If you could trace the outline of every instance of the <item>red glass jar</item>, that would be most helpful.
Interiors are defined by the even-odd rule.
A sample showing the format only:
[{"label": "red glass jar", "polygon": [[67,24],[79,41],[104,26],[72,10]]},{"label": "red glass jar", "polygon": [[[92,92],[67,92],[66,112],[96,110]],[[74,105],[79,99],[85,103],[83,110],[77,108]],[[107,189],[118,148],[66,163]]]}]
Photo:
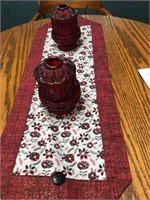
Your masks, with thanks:
[{"label": "red glass jar", "polygon": [[39,86],[38,91],[39,89],[39,97],[43,105],[47,107],[49,111],[59,115],[67,114],[72,111],[75,107],[77,102],[79,101],[81,93],[80,86],[78,81],[76,78],[76,68],[73,62],[66,58],[61,58],[56,56],[54,57],[49,57],[37,66],[34,72],[35,79],[37,80]]},{"label": "red glass jar", "polygon": [[61,4],[57,6],[57,7],[53,12],[51,16],[52,30],[52,37],[57,44],[59,49],[65,51],[69,51],[74,49],[77,47],[79,38],[80,38],[80,29],[78,25],[77,17],[77,13],[75,9],[66,4]]}]

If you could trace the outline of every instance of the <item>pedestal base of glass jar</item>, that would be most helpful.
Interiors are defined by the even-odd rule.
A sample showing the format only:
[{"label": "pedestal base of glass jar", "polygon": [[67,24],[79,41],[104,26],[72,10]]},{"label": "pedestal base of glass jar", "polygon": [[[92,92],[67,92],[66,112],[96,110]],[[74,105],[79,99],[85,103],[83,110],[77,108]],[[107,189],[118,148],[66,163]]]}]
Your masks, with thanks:
[{"label": "pedestal base of glass jar", "polygon": [[52,32],[52,37],[54,41],[58,44],[58,48],[63,51],[70,51],[75,49],[78,45],[80,43],[79,40],[81,34],[80,27],[78,27],[77,32],[73,35],[68,35],[68,37],[63,37],[57,36],[56,33],[55,35],[53,30]]},{"label": "pedestal base of glass jar", "polygon": [[80,86],[78,81],[76,80],[75,86],[76,85],[74,93],[74,95],[65,101],[59,102],[54,102],[46,101],[44,98],[43,100],[40,96],[40,99],[43,105],[47,107],[47,108],[50,113],[54,113],[58,115],[64,115],[70,113],[75,107],[80,98],[81,94]]},{"label": "pedestal base of glass jar", "polygon": [[77,46],[77,43],[73,43],[71,44],[63,44],[65,45],[61,44],[58,44],[58,49],[62,51],[70,51],[74,50]]},{"label": "pedestal base of glass jar", "polygon": [[54,110],[51,108],[47,108],[50,113],[53,113],[59,115],[64,115],[69,113],[73,111],[76,105],[76,104],[72,105],[71,107],[63,108],[55,110],[54,108]]}]

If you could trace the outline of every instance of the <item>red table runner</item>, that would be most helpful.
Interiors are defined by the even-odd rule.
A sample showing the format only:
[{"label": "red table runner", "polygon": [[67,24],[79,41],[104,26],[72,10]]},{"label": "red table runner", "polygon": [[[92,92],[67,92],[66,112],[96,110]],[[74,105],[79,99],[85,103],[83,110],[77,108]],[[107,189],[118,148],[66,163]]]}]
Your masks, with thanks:
[{"label": "red table runner", "polygon": [[13,169],[20,144],[24,132],[26,120],[32,97],[35,84],[35,80],[33,74],[36,65],[40,62],[47,31],[51,24],[47,24],[43,26],[37,31],[26,66],[24,74],[20,84],[19,90],[17,95],[11,112],[1,139],[1,163],[2,185],[1,190],[2,199],[111,199],[118,198],[131,181],[131,177],[122,131],[120,126],[119,117],[116,106],[112,87],[107,55],[103,33],[101,25],[83,18],[79,17],[79,25],[91,25],[94,56],[94,65],[96,84],[98,107],[101,118],[101,125],[103,136],[103,143],[105,155],[106,170],[107,180],[103,181],[92,180],[88,181],[75,180],[71,179],[66,179],[65,183],[59,187],[53,184],[51,177],[27,176],[17,176],[13,174]]}]

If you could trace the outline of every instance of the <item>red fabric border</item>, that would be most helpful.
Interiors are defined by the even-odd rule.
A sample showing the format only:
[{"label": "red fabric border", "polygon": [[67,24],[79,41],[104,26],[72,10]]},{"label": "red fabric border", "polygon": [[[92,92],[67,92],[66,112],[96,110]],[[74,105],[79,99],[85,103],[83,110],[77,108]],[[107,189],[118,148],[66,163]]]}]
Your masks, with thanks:
[{"label": "red fabric border", "polygon": [[58,187],[54,185],[50,177],[26,176],[17,176],[12,174],[15,160],[23,134],[27,116],[32,96],[35,83],[33,72],[37,64],[40,62],[47,30],[50,26],[50,23],[43,26],[37,31],[27,63],[23,77],[20,84],[19,90],[17,95],[5,129],[1,138],[1,173],[2,177],[1,186],[2,191],[1,192],[2,199],[115,199],[119,197],[131,181],[131,177],[122,131],[120,125],[119,118],[116,106],[112,87],[107,55],[103,33],[101,25],[86,19],[79,17],[79,25],[91,25],[92,29],[94,56],[94,62],[98,105],[103,136],[103,140],[105,156],[107,181],[83,181],[67,179],[63,185]]}]

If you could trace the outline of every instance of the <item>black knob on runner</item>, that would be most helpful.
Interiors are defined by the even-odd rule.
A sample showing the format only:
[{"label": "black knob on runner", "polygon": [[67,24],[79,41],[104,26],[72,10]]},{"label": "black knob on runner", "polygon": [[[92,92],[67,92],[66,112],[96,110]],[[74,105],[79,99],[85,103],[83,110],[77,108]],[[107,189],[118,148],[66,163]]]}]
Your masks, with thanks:
[{"label": "black knob on runner", "polygon": [[52,178],[54,183],[54,184],[58,185],[62,185],[65,181],[65,175],[64,174],[60,172],[56,172],[53,176]]}]

